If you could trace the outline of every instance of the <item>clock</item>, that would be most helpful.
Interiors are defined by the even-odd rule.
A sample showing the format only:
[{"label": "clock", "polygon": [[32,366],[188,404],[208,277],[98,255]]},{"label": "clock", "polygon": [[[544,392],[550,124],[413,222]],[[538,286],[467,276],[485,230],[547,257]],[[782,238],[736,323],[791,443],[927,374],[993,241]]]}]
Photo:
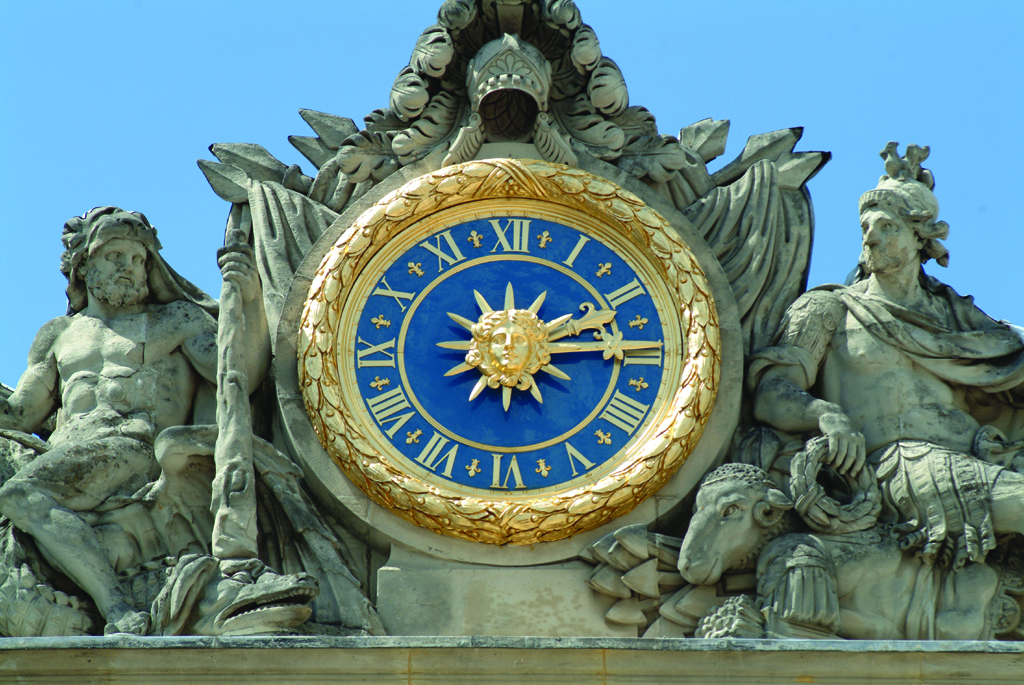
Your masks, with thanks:
[{"label": "clock", "polygon": [[717,314],[705,276],[693,255],[665,219],[623,188],[583,171],[539,161],[489,160],[464,163],[414,179],[365,211],[326,254],[310,288],[301,322],[298,347],[299,381],[307,411],[322,445],[340,469],[369,497],[402,518],[445,535],[493,544],[528,544],[561,539],[598,526],[629,511],[667,482],[693,449],[714,404],[721,359]]}]

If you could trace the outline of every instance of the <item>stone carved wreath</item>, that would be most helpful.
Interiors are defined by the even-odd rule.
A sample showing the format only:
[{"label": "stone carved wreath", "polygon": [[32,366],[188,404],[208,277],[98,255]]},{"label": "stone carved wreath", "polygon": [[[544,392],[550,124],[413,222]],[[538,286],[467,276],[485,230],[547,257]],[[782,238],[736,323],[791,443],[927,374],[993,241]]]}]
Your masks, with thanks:
[{"label": "stone carved wreath", "polygon": [[790,493],[794,501],[794,508],[813,531],[830,534],[839,534],[869,529],[877,522],[882,506],[882,498],[874,469],[867,464],[862,467],[856,477],[843,475],[852,493],[850,502],[840,503],[828,495],[825,488],[817,481],[817,476],[828,455],[828,439],[820,436],[808,441],[803,449],[794,456],[791,462]]},{"label": "stone carved wreath", "polygon": [[[299,332],[298,373],[307,412],[323,447],[347,476],[373,500],[414,524],[457,538],[495,544],[529,544],[559,540],[599,526],[632,510],[666,483],[694,450],[713,407],[722,367],[719,325],[710,288],[697,260],[665,219],[623,188],[580,170],[540,161],[496,159],[459,164],[416,178],[383,198],[360,216],[326,255],[311,285]],[[337,366],[336,341],[338,322],[348,293],[362,269],[382,245],[403,229],[437,211],[483,198],[527,198],[554,203],[602,218],[652,254],[677,304],[686,342],[682,376],[668,412],[649,440],[638,445],[615,469],[596,482],[529,501],[489,499],[442,492],[402,471],[366,440],[352,412],[364,410],[346,399]]]}]

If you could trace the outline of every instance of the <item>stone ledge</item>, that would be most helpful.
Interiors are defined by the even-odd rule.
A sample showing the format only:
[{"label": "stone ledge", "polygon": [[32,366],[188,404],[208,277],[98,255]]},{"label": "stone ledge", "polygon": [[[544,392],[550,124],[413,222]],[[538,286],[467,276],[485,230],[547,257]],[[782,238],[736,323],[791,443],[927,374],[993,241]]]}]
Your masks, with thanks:
[{"label": "stone ledge", "polygon": [[89,637],[85,638],[13,638],[0,640],[0,682],[37,683],[238,683],[241,678],[248,683],[502,683],[596,685],[674,683],[936,683],[1020,683],[1024,678],[1024,642],[881,642],[588,638],[504,637],[384,637],[380,638],[288,637],[178,638]]}]

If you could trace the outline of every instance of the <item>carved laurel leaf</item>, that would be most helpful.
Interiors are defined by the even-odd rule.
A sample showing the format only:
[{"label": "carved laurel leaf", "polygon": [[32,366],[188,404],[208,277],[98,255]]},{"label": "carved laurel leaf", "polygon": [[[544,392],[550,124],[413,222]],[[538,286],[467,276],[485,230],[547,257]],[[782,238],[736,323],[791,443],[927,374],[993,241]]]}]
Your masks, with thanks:
[{"label": "carved laurel leaf", "polygon": [[572,150],[568,140],[569,136],[561,131],[553,124],[547,114],[542,112],[538,115],[534,132],[535,143],[543,158],[554,163],[576,166],[577,162],[576,154]]},{"label": "carved laurel leaf", "polygon": [[702,164],[692,151],[680,145],[674,136],[660,135],[649,140],[646,145],[623,154],[617,165],[637,178],[650,177],[653,181],[661,183],[669,181],[675,172],[689,165]]},{"label": "carved laurel leaf", "polygon": [[557,108],[561,121],[571,136],[585,145],[590,153],[602,159],[611,161],[617,159],[625,142],[625,135],[621,128],[597,113],[588,95],[581,94],[562,108]]},{"label": "carved laurel leaf", "polygon": [[645,139],[657,136],[658,132],[655,117],[650,111],[641,106],[634,106],[626,108],[620,115],[608,119],[622,129],[626,140],[625,149],[630,149],[636,146],[638,142],[642,145]]},{"label": "carved laurel leaf", "polygon": [[709,162],[724,153],[730,125],[729,120],[714,120],[707,118],[680,130],[679,138],[680,143],[694,150],[705,162]]},{"label": "carved laurel leaf", "polygon": [[321,138],[309,136],[293,136],[288,137],[289,142],[302,154],[319,169],[333,158],[336,152],[325,144]]},{"label": "carved laurel leaf", "polygon": [[404,121],[408,121],[420,115],[428,103],[429,99],[426,83],[411,67],[407,66],[401,70],[394,83],[390,94],[389,107]]},{"label": "carved laurel leaf", "polygon": [[[668,222],[628,191],[578,170],[538,161],[490,160],[466,163],[415,179],[381,199],[373,208],[365,212],[325,258],[313,282],[300,329],[299,376],[307,409],[323,446],[345,472],[372,499],[410,521],[446,535],[493,544],[527,544],[562,539],[600,525],[627,512],[664,485],[696,445],[713,406],[721,363],[717,315],[705,276],[686,246],[668,226]],[[332,307],[340,312],[355,274],[376,253],[368,247],[385,243],[404,228],[431,212],[479,197],[478,193],[504,188],[512,177],[522,183],[520,194],[606,217],[639,245],[655,249],[684,322],[684,368],[671,408],[641,450],[599,481],[539,501],[516,503],[463,496],[409,479],[357,432],[341,397],[335,345],[336,329],[326,324]],[[341,290],[330,280],[340,273]]]},{"label": "carved laurel leaf", "polygon": [[222,163],[231,164],[241,169],[252,179],[258,181],[271,181],[280,183],[286,170],[287,166],[275,158],[264,148],[258,144],[246,143],[218,143],[210,146],[210,150]]},{"label": "carved laurel leaf", "polygon": [[215,193],[223,199],[232,202],[244,202],[248,200],[248,187],[250,182],[246,173],[241,169],[233,165],[207,161],[199,159],[198,164]]},{"label": "carved laurel leaf", "polygon": [[625,81],[618,67],[614,61],[606,57],[602,57],[597,66],[593,69],[588,86],[588,94],[595,108],[600,112],[608,116],[616,116],[622,113],[628,105],[628,93]]},{"label": "carved laurel leaf", "polygon": [[392,173],[399,166],[391,146],[393,133],[376,133],[364,130],[346,140],[337,156],[339,169],[348,176],[349,182],[358,183],[372,177],[376,180],[382,180]]},{"label": "carved laurel leaf", "polygon": [[442,91],[433,97],[423,113],[411,127],[395,135],[392,144],[392,148],[399,158],[401,164],[406,165],[425,157],[445,141],[448,136],[452,134],[459,114],[460,100],[450,93]]},{"label": "carved laurel leaf", "polygon": [[418,73],[424,75],[437,78],[443,75],[454,54],[454,48],[450,37],[445,28],[439,25],[434,25],[426,29],[417,40],[410,61],[410,67]]},{"label": "carved laurel leaf", "polygon": [[385,133],[389,131],[402,130],[406,128],[408,124],[398,117],[398,115],[389,108],[380,108],[374,110],[364,118],[365,130],[373,132]]},{"label": "carved laurel leaf", "polygon": [[580,12],[573,0],[543,0],[541,7],[541,17],[543,22],[553,29],[572,31],[578,28],[581,22]]},{"label": "carved laurel leaf", "polygon": [[358,128],[351,119],[307,109],[299,109],[300,115],[313,130],[327,147],[337,150],[346,138],[356,133]]},{"label": "carved laurel leaf", "polygon": [[584,91],[589,80],[589,72],[580,73],[573,61],[571,50],[565,50],[549,60],[551,67],[551,90],[549,99],[552,103],[572,97]]},{"label": "carved laurel leaf", "polygon": [[590,26],[584,24],[575,32],[571,54],[571,60],[581,74],[593,71],[601,57],[600,44],[596,34]]},{"label": "carved laurel leaf", "polygon": [[445,0],[438,12],[438,23],[442,26],[448,29],[457,31],[465,28],[475,19],[477,12],[477,6],[475,0]]}]

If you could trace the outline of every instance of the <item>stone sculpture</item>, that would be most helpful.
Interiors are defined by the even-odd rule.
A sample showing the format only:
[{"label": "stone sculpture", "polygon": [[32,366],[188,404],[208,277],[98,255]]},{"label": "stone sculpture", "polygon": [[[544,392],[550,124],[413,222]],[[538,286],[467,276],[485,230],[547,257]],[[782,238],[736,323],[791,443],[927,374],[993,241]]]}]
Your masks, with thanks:
[{"label": "stone sculpture", "polygon": [[[271,446],[251,434],[248,393],[264,377],[271,357],[259,280],[237,214],[218,260],[225,280],[219,324],[217,304],[175,273],[161,258],[156,232],[144,215],[103,206],[65,224],[62,270],[68,279],[69,313],[44,325],[29,352],[29,367],[11,395],[0,402],[7,479],[0,491],[0,510],[5,518],[0,557],[7,578],[1,585],[0,633],[11,635],[114,633],[154,634],[274,632],[298,626],[312,614],[308,604],[318,595],[317,580],[306,574],[278,576],[257,559],[255,471],[259,472],[287,520],[298,521],[326,540],[337,541],[304,503],[295,481],[300,472]],[[363,600],[355,610],[369,619],[357,628],[373,628],[372,611]],[[46,441],[29,434],[40,430]]]},{"label": "stone sculpture", "polygon": [[829,152],[792,152],[803,131],[797,127],[751,137],[738,158],[712,174],[706,165],[724,152],[730,122],[706,119],[682,129],[677,136],[659,133],[653,113],[630,103],[625,80],[614,60],[602,54],[596,32],[582,21],[578,7],[568,0],[446,0],[438,11],[438,24],[423,30],[408,64],[396,77],[388,106],[369,113],[362,131],[349,119],[309,110],[299,112],[318,136],[290,136],[289,141],[318,169],[314,177],[304,175],[298,165],[287,166],[255,144],[214,144],[210,149],[220,162],[198,162],[215,192],[226,201],[252,206],[255,242],[272,333],[275,329],[287,288],[302,258],[332,222],[374,187],[405,167],[422,174],[459,162],[496,157],[540,159],[582,167],[581,159],[601,160],[640,180],[684,214],[713,249],[732,285],[742,317],[746,352],[767,345],[788,304],[805,290],[812,230],[812,217],[805,184],[829,161]]},{"label": "stone sculpture", "polygon": [[[819,287],[802,295],[788,309],[772,345],[750,354],[747,383],[753,392],[753,416],[765,425],[738,429],[732,460],[706,478],[697,496],[695,511],[683,541],[626,529],[590,549],[587,556],[599,566],[589,582],[598,591],[620,597],[623,605],[606,617],[648,627],[651,635],[830,637],[889,639],[1020,639],[1022,577],[1018,571],[1024,531],[1024,467],[1020,391],[1024,378],[1024,345],[1016,329],[992,319],[921,269],[930,258],[945,266],[947,225],[939,220],[932,173],[921,167],[929,149],[910,145],[904,158],[892,142],[881,152],[887,174],[859,200],[864,247],[851,285]],[[660,552],[660,574],[644,581],[643,564]],[[679,578],[670,571],[664,551],[677,545]],[[660,594],[684,581],[694,584],[666,598]]]},{"label": "stone sculpture", "polygon": [[681,546],[678,567],[684,579],[697,585],[714,585],[725,571],[755,569],[757,576],[756,596],[737,595],[703,617],[695,633],[697,637],[732,637],[985,640],[1000,636],[1020,640],[1019,624],[1024,591],[1024,575],[1005,564],[970,564],[960,570],[930,563],[920,555],[906,554],[893,534],[893,524],[875,526],[867,530],[837,534],[815,534],[793,513],[794,503],[760,468],[745,464],[729,464],[708,475],[697,495],[696,512]]},{"label": "stone sculpture", "polygon": [[756,389],[754,415],[765,424],[788,433],[819,431],[829,440],[827,460],[839,474],[856,475],[866,461],[878,473],[888,510],[897,513],[903,549],[919,551],[927,564],[939,561],[961,568],[967,561],[982,562],[995,545],[995,534],[1024,533],[1024,475],[1004,467],[1024,445],[1009,447],[1003,443],[1019,439],[1016,417],[1020,385],[1024,382],[1024,343],[1014,330],[989,318],[977,307],[923,272],[920,266],[932,258],[945,267],[949,255],[939,241],[949,229],[938,217],[932,174],[919,166],[929,150],[910,145],[905,159],[898,156],[894,142],[883,151],[887,175],[859,200],[863,242],[859,278],[852,286],[815,289],[800,297],[789,309],[774,345],[751,355],[748,383]]}]

